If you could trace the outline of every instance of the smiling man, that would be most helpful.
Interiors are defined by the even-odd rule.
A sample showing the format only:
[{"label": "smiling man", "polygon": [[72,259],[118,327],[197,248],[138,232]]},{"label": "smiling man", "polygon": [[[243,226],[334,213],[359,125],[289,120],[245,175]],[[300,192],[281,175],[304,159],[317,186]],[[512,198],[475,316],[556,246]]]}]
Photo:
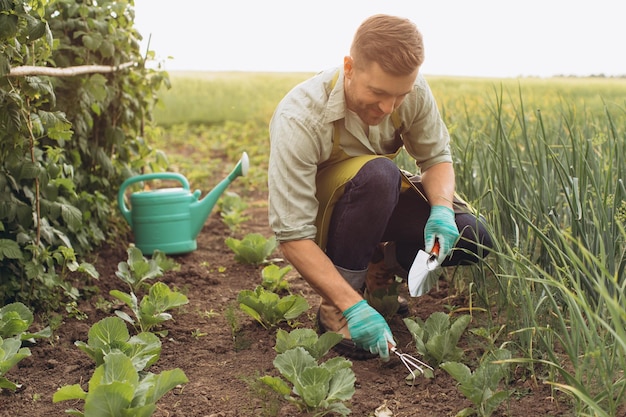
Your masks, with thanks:
[{"label": "smiling man", "polygon": [[[404,277],[418,250],[432,251],[437,240],[440,246],[439,261],[446,265],[476,262],[484,255],[491,242],[480,218],[455,197],[455,178],[448,133],[428,84],[419,73],[424,57],[422,35],[411,21],[396,16],[376,15],[364,21],[355,34],[349,55],[344,58],[343,67],[326,70],[297,86],[280,102],[270,123],[269,220],[285,257],[321,297],[318,319],[320,330],[338,332],[345,337],[336,348],[347,357],[362,358],[377,355],[388,360],[390,347],[396,343],[385,319],[363,299],[364,287],[371,291],[391,286],[396,276]],[[416,162],[421,175],[407,175],[391,160],[403,147]],[[400,309],[407,311],[405,299]]]}]

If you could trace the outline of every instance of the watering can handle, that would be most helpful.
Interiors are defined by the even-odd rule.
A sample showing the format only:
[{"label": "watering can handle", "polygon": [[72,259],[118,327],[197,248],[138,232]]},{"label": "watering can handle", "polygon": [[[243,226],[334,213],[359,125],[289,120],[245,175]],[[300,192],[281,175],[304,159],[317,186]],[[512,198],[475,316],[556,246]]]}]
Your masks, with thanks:
[{"label": "watering can handle", "polygon": [[159,173],[154,173],[144,174],[128,178],[122,184],[118,193],[118,205],[123,216],[130,225],[132,226],[130,211],[126,205],[124,199],[126,189],[131,185],[137,182],[153,180],[159,179],[164,180],[177,180],[182,184],[184,189],[189,190],[190,185],[187,179],[182,175],[178,173],[166,172]]}]

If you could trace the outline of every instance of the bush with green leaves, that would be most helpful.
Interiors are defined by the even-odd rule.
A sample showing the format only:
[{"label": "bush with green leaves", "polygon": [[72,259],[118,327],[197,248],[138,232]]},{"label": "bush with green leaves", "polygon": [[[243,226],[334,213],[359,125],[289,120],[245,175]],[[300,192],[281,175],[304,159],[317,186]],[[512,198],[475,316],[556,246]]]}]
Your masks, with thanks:
[{"label": "bush with green leaves", "polygon": [[262,278],[261,284],[266,290],[278,293],[287,291],[289,292],[290,283],[285,277],[293,268],[290,264],[282,268],[274,264],[271,264],[264,267],[261,272]]},{"label": "bush with green leaves", "polygon": [[218,201],[218,208],[222,222],[227,225],[232,234],[239,229],[240,225],[251,218],[244,212],[248,208],[248,204],[235,192],[226,192]]},{"label": "bush with green leaves", "polygon": [[92,325],[89,330],[87,343],[80,341],[76,341],[75,344],[79,349],[87,354],[95,362],[96,366],[102,365],[106,355],[112,352],[119,352],[123,353],[130,358],[134,367],[138,372],[146,369],[153,364],[159,359],[161,350],[161,341],[156,335],[150,332],[143,332],[131,337],[125,322],[120,317],[107,317]]},{"label": "bush with green leaves", "polygon": [[164,282],[155,282],[149,289],[148,294],[143,297],[139,303],[137,296],[133,292],[127,293],[117,290],[111,290],[110,294],[117,299],[123,302],[131,311],[133,316],[123,311],[119,310],[115,311],[115,314],[135,327],[138,331],[145,332],[149,332],[164,322],[172,319],[172,315],[166,311],[179,307],[188,303],[188,298],[183,294],[177,291],[171,290]]},{"label": "bush with green leaves", "polygon": [[288,333],[281,330],[277,333],[275,350],[279,353],[273,361],[274,366],[280,373],[282,377],[277,377],[266,375],[258,379],[302,411],[313,412],[317,417],[333,413],[345,416],[351,413],[345,403],[351,399],[355,392],[355,383],[356,379],[350,361],[342,357],[336,357],[320,364],[320,359],[327,354],[329,350],[341,340],[342,336],[336,333],[328,332],[318,337],[312,329],[297,329]]},{"label": "bush with green leaves", "polygon": [[23,359],[31,355],[30,349],[22,346],[22,342],[18,337],[0,338],[0,391],[3,389],[8,389],[14,391],[18,388],[18,384],[11,381],[5,377],[6,373]]},{"label": "bush with green leaves", "polygon": [[[110,237],[123,235],[128,229],[116,216],[115,193],[123,180],[145,168],[154,160],[153,170],[163,166],[162,160],[142,139],[144,123],[150,118],[158,87],[168,82],[167,74],[144,66],[144,58],[153,58],[153,53],[142,54],[139,48],[140,34],[133,28],[134,12],[131,1],[106,0],[95,2],[78,2],[67,0],[8,0],[0,2],[0,273],[3,278],[0,288],[0,302],[21,301],[42,310],[55,310],[72,291],[70,281],[57,272],[68,263],[63,259],[50,258],[51,253],[62,257],[68,252],[56,252],[61,247],[71,248],[79,258],[96,249]],[[26,71],[24,66],[62,69],[69,67],[97,65],[112,69],[108,72],[75,74],[70,77],[52,77],[35,70]],[[73,278],[79,279],[88,275],[73,274]],[[127,63],[131,64],[122,71],[119,66]]]},{"label": "bush with green leaves", "polygon": [[458,416],[464,416],[477,415],[481,417],[489,417],[498,407],[502,401],[506,400],[509,396],[508,392],[498,388],[503,379],[508,379],[510,371],[510,363],[506,361],[511,360],[511,352],[505,349],[497,349],[488,353],[483,357],[480,364],[477,369],[473,372],[465,365],[458,362],[443,362],[439,367],[452,376],[459,384],[459,389],[463,394],[467,398],[474,404],[475,408],[467,408],[458,412]]},{"label": "bush with green leaves", "polygon": [[388,287],[378,289],[373,291],[365,290],[364,297],[372,307],[378,311],[386,320],[390,321],[394,315],[398,312],[400,305],[398,298],[400,285],[402,282],[401,278],[396,277]]},{"label": "bush with green leaves", "polygon": [[161,251],[155,250],[150,260],[144,256],[140,249],[133,245],[127,248],[127,260],[118,263],[118,268],[115,275],[130,287],[131,292],[138,293],[144,287],[148,286],[148,281],[162,276],[166,271],[178,268],[179,266],[173,259],[169,258]]},{"label": "bush with green leaves", "polygon": [[426,362],[433,366],[437,366],[445,361],[457,361],[463,356],[463,350],[457,346],[460,339],[472,318],[468,315],[462,315],[453,321],[448,314],[441,312],[435,312],[430,315],[425,322],[418,318],[406,318],[403,320],[410,332],[416,345],[417,352],[425,357]]},{"label": "bush with green leaves", "polygon": [[310,306],[304,297],[300,295],[292,294],[282,297],[274,292],[265,290],[262,286],[258,285],[254,291],[250,290],[243,290],[238,293],[237,299],[241,310],[253,318],[266,329],[274,327],[283,322],[290,322],[296,319],[302,314],[309,309]]},{"label": "bush with green leaves", "polygon": [[[188,303],[188,298],[180,292],[172,290],[163,282],[159,282],[149,285],[148,281],[161,276],[167,270],[177,268],[178,264],[160,251],[155,251],[151,259],[147,259],[137,247],[132,245],[127,249],[128,257],[127,261],[119,262],[116,276],[129,286],[131,292],[127,293],[119,290],[110,290],[110,295],[122,302],[129,308],[134,317],[123,311],[117,310],[115,314],[142,332],[148,332],[165,321],[173,319],[171,314],[166,311],[179,307]],[[139,302],[138,295],[146,287],[148,292]]]},{"label": "bush with green leaves", "polygon": [[6,338],[15,337],[22,341],[27,341],[34,343],[35,339],[42,338],[47,338],[53,335],[49,326],[37,332],[33,333],[28,331],[34,320],[34,316],[31,310],[25,305],[19,302],[15,302],[4,306],[0,308],[0,337]]},{"label": "bush with green leaves", "polygon": [[251,233],[246,235],[243,239],[237,239],[232,237],[226,238],[225,243],[235,254],[235,260],[241,263],[247,264],[258,265],[270,262],[268,258],[277,248],[276,236],[271,236],[270,238],[266,238],[262,235],[258,233]]},{"label": "bush with green leaves", "polygon": [[4,375],[20,361],[31,354],[30,350],[26,347],[22,347],[23,341],[28,341],[32,343],[38,338],[46,338],[51,336],[51,330],[49,326],[37,332],[33,333],[28,331],[34,319],[33,314],[30,309],[20,302],[16,302],[3,306],[0,310],[0,389],[6,389],[15,390],[19,385],[7,379]]},{"label": "bush with green leaves", "polygon": [[88,383],[88,391],[84,391],[80,384],[62,386],[53,396],[53,402],[80,400],[84,400],[84,411],[69,408],[66,413],[76,416],[99,417],[113,417],[126,416],[145,417],[150,416],[156,411],[156,402],[164,395],[177,386],[189,382],[183,371],[178,368],[164,371],[159,374],[154,374],[150,372],[138,372],[131,360],[127,355],[121,352],[112,352],[104,356],[103,363],[96,368]]}]

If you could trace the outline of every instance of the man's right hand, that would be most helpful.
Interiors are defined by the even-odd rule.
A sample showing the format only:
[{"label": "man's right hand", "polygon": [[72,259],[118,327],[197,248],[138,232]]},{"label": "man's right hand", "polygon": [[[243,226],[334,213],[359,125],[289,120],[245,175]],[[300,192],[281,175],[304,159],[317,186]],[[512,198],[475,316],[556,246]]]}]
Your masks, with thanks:
[{"label": "man's right hand", "polygon": [[372,353],[379,354],[381,358],[385,361],[389,359],[389,344],[396,345],[389,327],[384,318],[373,308],[368,304],[366,300],[362,300],[345,310],[343,314],[347,321],[348,325],[348,329],[353,342],[359,347],[368,350]]}]

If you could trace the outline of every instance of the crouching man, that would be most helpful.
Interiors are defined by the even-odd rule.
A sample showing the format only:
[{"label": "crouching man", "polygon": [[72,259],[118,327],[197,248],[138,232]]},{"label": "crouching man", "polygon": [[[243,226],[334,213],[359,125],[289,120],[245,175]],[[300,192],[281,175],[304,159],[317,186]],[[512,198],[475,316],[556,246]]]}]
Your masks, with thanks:
[{"label": "crouching man", "polygon": [[[277,107],[270,123],[269,204],[269,219],[284,256],[321,297],[318,319],[320,330],[340,333],[345,337],[337,347],[347,357],[362,358],[372,354],[388,360],[390,347],[396,343],[385,319],[363,299],[362,290],[366,287],[371,291],[390,285],[395,275],[404,276],[418,250],[432,251],[436,240],[440,245],[439,259],[444,266],[478,261],[484,254],[481,248],[490,247],[491,241],[480,219],[455,197],[455,177],[450,148],[450,138],[429,86],[419,72],[424,57],[422,35],[411,21],[396,16],[376,15],[365,20],[355,33],[349,56],[344,57],[343,66],[324,71],[297,86],[287,94]],[[409,177],[391,159],[404,147],[420,169],[421,176]]]}]

